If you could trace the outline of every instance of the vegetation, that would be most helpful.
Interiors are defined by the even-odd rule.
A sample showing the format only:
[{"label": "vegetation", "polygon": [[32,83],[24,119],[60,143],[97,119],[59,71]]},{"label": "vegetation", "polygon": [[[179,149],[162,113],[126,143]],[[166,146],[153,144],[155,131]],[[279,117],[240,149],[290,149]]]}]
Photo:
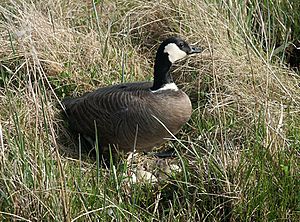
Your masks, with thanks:
[{"label": "vegetation", "polygon": [[234,1],[230,2],[219,0],[215,0],[218,4],[218,8],[225,14],[230,21],[235,23],[235,27],[240,30],[240,34],[245,36],[248,40],[250,37],[257,49],[259,51],[263,50],[267,60],[277,60],[282,63],[286,62],[293,68],[299,71],[300,56],[298,47],[300,47],[299,35],[300,31],[299,16],[300,2],[296,0],[292,0],[274,1],[270,0],[264,1]]},{"label": "vegetation", "polygon": [[[300,221],[300,209],[300,115],[299,111],[300,99],[299,75],[286,64],[287,48],[299,43],[299,1],[260,1],[186,0],[133,1],[117,0],[90,1],[72,0],[35,1],[25,0],[2,0],[0,4],[0,209],[0,219],[5,220],[38,221],[211,221]],[[76,145],[67,133],[60,112],[60,100],[67,96],[75,96],[101,86],[128,81],[138,81],[152,78],[152,66],[154,53],[161,40],[170,35],[179,35],[191,42],[202,46],[207,49],[200,55],[181,62],[174,70],[174,79],[189,95],[193,104],[193,116],[189,122],[168,146],[176,149],[178,155],[177,162],[182,170],[167,176],[154,184],[145,182],[131,183],[128,177],[130,166],[123,160],[108,169],[99,167],[99,161],[81,155],[81,147]]]}]

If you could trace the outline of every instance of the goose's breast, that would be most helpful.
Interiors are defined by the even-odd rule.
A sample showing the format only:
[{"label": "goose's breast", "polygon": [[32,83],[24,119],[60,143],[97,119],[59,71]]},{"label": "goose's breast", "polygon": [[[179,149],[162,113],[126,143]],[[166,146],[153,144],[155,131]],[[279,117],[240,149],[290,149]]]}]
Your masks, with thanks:
[{"label": "goose's breast", "polygon": [[165,95],[162,99],[159,100],[160,106],[160,116],[164,123],[172,133],[177,133],[182,126],[190,119],[192,113],[192,109],[191,102],[189,98],[185,93],[181,91],[176,92]]}]

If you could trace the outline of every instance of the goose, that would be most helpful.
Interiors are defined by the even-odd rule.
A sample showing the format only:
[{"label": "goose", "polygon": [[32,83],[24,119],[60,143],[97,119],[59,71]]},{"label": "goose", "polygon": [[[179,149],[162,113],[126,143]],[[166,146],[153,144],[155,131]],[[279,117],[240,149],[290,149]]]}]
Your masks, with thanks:
[{"label": "goose", "polygon": [[192,113],[192,108],[190,100],[186,93],[179,89],[173,81],[170,69],[173,63],[191,54],[200,53],[202,49],[190,45],[185,41],[179,37],[170,37],[162,42],[159,47],[156,54],[154,66],[154,82],[136,82],[119,84],[101,88],[77,98],[69,98],[62,101],[69,127],[74,132],[80,135],[94,145],[97,138],[100,149],[104,149],[111,145],[115,145],[118,150],[128,152],[134,150],[147,152],[167,141],[171,136],[170,131],[174,136],[190,118]]}]

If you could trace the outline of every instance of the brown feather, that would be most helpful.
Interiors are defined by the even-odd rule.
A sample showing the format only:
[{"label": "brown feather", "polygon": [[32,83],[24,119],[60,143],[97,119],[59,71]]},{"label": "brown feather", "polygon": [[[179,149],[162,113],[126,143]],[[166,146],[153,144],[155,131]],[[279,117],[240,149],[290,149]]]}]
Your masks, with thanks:
[{"label": "brown feather", "polygon": [[118,145],[119,149],[127,151],[133,150],[136,132],[138,128],[136,146],[137,150],[141,150],[148,151],[166,141],[165,138],[170,137],[166,129],[153,116],[157,117],[174,135],[178,132],[184,123],[188,121],[191,115],[192,110],[190,101],[187,95],[182,91],[166,90],[153,93],[150,89],[153,84],[152,82],[139,82],[137,83],[129,83],[101,88],[93,92],[86,94],[79,98],[69,99],[63,102],[71,128],[76,132],[89,137],[95,140],[95,124],[96,124],[98,135],[98,139],[103,147],[112,144]]}]

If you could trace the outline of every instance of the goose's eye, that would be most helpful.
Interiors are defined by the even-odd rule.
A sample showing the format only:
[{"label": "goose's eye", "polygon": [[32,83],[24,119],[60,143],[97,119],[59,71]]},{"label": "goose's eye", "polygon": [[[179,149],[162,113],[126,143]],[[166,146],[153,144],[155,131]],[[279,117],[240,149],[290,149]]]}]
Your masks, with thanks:
[{"label": "goose's eye", "polygon": [[179,45],[180,48],[183,48],[184,47],[184,43],[182,42],[180,42]]}]

